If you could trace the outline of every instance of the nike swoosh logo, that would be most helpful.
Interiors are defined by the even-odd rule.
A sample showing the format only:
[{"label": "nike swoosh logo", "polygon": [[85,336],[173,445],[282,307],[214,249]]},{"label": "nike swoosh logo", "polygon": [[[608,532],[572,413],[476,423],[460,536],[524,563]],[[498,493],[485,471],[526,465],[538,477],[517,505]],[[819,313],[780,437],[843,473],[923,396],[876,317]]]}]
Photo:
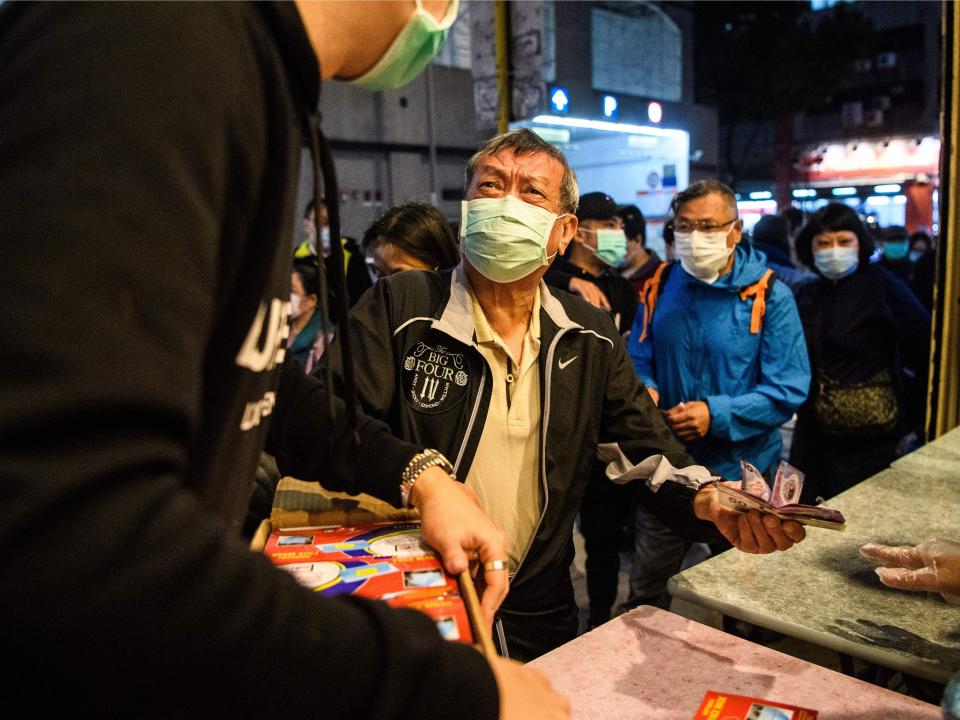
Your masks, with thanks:
[{"label": "nike swoosh logo", "polygon": [[566,361],[560,360],[558,363],[558,367],[562,370],[575,360],[579,356],[575,356]]}]

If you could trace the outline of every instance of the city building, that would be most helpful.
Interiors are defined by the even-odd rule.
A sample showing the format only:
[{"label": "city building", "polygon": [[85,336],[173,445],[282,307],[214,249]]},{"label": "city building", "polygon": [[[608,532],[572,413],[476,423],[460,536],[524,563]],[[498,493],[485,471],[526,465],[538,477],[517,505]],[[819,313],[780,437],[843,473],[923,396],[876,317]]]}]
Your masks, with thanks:
[{"label": "city building", "polygon": [[[649,242],[660,250],[662,225],[673,195],[692,181],[717,175],[717,111],[694,101],[692,2],[559,2],[532,0],[506,3],[511,61],[508,77],[511,94],[509,127],[530,127],[564,151],[579,176],[582,193],[602,189],[620,202],[637,204],[647,216]],[[401,90],[370,94],[343,83],[329,83],[323,87],[323,125],[338,164],[344,233],[357,236],[390,205],[412,200],[431,201],[453,222],[459,221],[464,164],[480,142],[497,132],[499,114],[494,3],[467,0],[439,58],[431,65],[428,72]],[[313,181],[305,174],[300,185],[305,192]]]},{"label": "city building", "polygon": [[[847,203],[872,223],[937,232],[940,144],[939,103],[941,3],[922,0],[908,3],[848,2],[845,9],[861,14],[870,30],[858,41],[850,66],[837,68],[838,86],[804,110],[778,120],[742,124],[729,133],[723,128],[720,135],[731,142],[726,157],[747,158],[735,187],[741,197],[741,206],[750,226],[761,215],[790,203],[810,212],[830,201]],[[815,23],[838,3],[825,0],[815,0],[797,22]]]}]

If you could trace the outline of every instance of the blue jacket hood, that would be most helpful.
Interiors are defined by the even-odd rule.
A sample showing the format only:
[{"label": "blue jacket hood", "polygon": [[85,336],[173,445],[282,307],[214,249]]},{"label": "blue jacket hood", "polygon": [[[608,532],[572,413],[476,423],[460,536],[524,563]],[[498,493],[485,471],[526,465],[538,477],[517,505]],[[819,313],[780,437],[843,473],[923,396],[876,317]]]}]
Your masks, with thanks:
[{"label": "blue jacket hood", "polygon": [[738,292],[742,289],[759,281],[768,268],[766,255],[743,239],[734,249],[734,262],[731,272],[718,278],[712,286],[734,292]]}]

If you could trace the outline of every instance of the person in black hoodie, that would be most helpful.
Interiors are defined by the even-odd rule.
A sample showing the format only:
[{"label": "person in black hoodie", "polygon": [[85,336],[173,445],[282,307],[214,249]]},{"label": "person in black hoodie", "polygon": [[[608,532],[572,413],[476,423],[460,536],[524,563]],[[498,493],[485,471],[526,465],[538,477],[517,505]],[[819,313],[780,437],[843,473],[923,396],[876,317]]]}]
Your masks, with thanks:
[{"label": "person in black hoodie", "polygon": [[[315,151],[320,79],[354,78],[369,87],[403,84],[439,44],[437,17],[456,12],[444,3],[313,3],[305,6],[243,3],[6,5],[0,7],[0,189],[0,488],[2,643],[11,661],[0,682],[0,706],[8,716],[235,717],[449,718],[566,717],[566,705],[537,673],[505,661],[489,664],[470,647],[442,641],[429,618],[357,598],[321,599],[248,549],[239,532],[259,454],[266,444],[284,472],[353,492],[363,490],[400,505],[400,474],[423,447],[394,439],[383,424],[361,416],[351,429],[352,409],[283,357],[290,288],[290,239],[302,141],[307,134]],[[502,537],[450,477],[434,466],[420,473],[408,497],[421,510],[425,532],[453,573],[465,568],[470,551],[491,562],[503,549]],[[490,571],[484,609],[492,616],[506,583]],[[404,43],[424,48],[413,62]]]},{"label": "person in black hoodie", "polygon": [[789,239],[790,224],[788,219],[782,215],[763,215],[754,226],[751,233],[751,244],[766,255],[768,267],[774,270],[779,278],[795,293],[805,283],[816,278],[814,274],[808,271],[796,268],[791,261]]},{"label": "person in black hoodie", "polygon": [[910,250],[910,242],[908,233],[903,226],[889,226],[879,231],[883,253],[877,263],[899,278],[905,284],[912,289],[913,280],[914,262],[909,256]]},{"label": "person in black hoodie", "polygon": [[[618,268],[625,257],[627,240],[615,201],[608,195],[602,192],[591,192],[582,196],[576,211],[576,216],[579,222],[577,234],[565,253],[546,271],[545,282],[550,286],[577,294],[596,306],[608,310],[619,332],[623,334],[630,331],[638,305],[637,296],[629,281],[620,275]],[[585,295],[574,291],[578,281],[594,284],[607,302],[605,307],[596,303]],[[607,233],[616,239],[609,248],[598,249],[600,233]]]},{"label": "person in black hoodie", "polygon": [[811,394],[799,413],[789,461],[807,474],[803,498],[809,502],[818,495],[829,498],[885,468],[893,460],[900,437],[923,425],[923,394],[905,392],[905,378],[912,378],[912,387],[926,388],[926,362],[931,324],[930,317],[906,285],[885,268],[868,261],[874,249],[872,238],[854,211],[845,205],[829,204],[813,215],[798,237],[796,247],[801,262],[816,269],[818,279],[802,286],[796,299],[809,351],[812,373]]},{"label": "person in black hoodie", "polygon": [[922,230],[914,233],[910,237],[911,246],[909,257],[914,265],[911,288],[918,299],[928,312],[932,313],[933,303],[933,290],[935,282],[936,266],[936,251],[932,246],[932,241],[929,235]]}]

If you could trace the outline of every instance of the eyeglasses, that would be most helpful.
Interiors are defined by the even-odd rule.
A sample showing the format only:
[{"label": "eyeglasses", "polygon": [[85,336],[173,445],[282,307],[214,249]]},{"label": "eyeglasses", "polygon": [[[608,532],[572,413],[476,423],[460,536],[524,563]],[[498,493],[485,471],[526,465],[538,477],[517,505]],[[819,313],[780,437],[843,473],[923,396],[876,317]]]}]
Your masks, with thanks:
[{"label": "eyeglasses", "polygon": [[710,224],[706,221],[700,221],[691,223],[684,220],[678,220],[674,221],[673,229],[675,232],[688,233],[695,230],[703,232],[709,232],[719,230],[739,220],[739,216],[718,225]]}]

